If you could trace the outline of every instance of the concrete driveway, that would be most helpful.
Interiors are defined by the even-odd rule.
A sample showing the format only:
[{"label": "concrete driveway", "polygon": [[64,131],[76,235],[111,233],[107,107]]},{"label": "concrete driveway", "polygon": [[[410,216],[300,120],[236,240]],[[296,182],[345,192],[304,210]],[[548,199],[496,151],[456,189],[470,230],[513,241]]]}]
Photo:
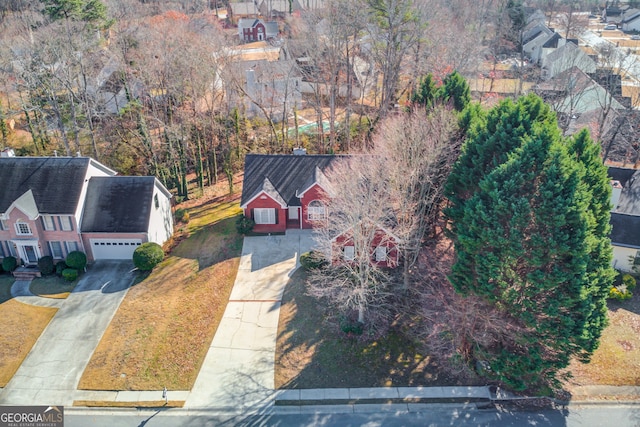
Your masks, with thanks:
[{"label": "concrete driveway", "polygon": [[131,261],[98,261],[88,268],[71,295],[65,300],[56,314],[9,383],[0,393],[0,405],[27,405],[31,404],[54,405],[71,405],[78,382],[92,354],[129,288],[133,282],[135,275],[131,272],[134,267]]},{"label": "concrete driveway", "polygon": [[272,405],[274,395],[274,368],[277,331],[282,294],[291,275],[299,265],[299,255],[310,250],[313,244],[311,230],[287,230],[286,235],[279,235],[259,237],[245,237],[240,264],[227,307],[185,406],[189,408],[216,407],[237,411],[254,410]]}]

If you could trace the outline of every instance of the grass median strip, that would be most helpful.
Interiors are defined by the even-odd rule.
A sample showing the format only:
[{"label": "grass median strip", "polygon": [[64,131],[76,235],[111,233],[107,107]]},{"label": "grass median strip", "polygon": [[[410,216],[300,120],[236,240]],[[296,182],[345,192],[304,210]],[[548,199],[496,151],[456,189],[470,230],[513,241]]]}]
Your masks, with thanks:
[{"label": "grass median strip", "polygon": [[164,400],[152,401],[130,402],[106,401],[94,401],[78,400],[73,402],[73,407],[102,407],[125,408],[159,408],[157,409],[166,408],[182,408],[186,401],[171,401],[165,402]]}]

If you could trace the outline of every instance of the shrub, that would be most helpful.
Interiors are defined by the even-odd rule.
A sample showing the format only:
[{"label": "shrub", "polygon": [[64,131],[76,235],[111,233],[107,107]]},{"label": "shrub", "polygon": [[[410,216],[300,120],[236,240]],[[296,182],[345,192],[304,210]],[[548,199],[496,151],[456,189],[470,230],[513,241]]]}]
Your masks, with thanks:
[{"label": "shrub", "polygon": [[364,330],[364,326],[362,322],[352,320],[345,316],[340,319],[340,328],[345,334],[350,335],[362,335]]},{"label": "shrub", "polygon": [[300,255],[300,263],[305,270],[317,269],[325,266],[328,264],[325,258],[320,252],[316,251],[309,251],[311,252],[306,252]]},{"label": "shrub", "polygon": [[177,222],[181,222],[188,223],[190,218],[189,212],[184,209],[180,208],[175,211],[175,217]]},{"label": "shrub", "polygon": [[240,216],[236,221],[236,228],[239,234],[245,235],[249,233],[253,230],[255,223],[252,219],[244,216]]},{"label": "shrub", "polygon": [[57,276],[62,277],[62,274],[63,270],[67,269],[68,267],[64,261],[59,261],[55,266],[55,272]]},{"label": "shrub", "polygon": [[38,268],[42,275],[48,275],[52,274],[55,270],[55,268],[52,256],[42,256],[38,261]]},{"label": "shrub", "polygon": [[2,259],[2,267],[4,271],[9,272],[14,271],[17,266],[17,260],[14,256],[9,256]]},{"label": "shrub", "polygon": [[62,277],[66,280],[70,282],[71,282],[77,279],[78,275],[78,270],[73,268],[67,268],[62,271]]},{"label": "shrub", "polygon": [[614,286],[610,290],[608,298],[617,300],[618,301],[624,301],[629,299],[633,296],[631,292],[627,289],[623,288],[619,289]]},{"label": "shrub", "polygon": [[162,261],[164,257],[164,253],[161,246],[153,242],[146,242],[135,249],[133,256],[134,265],[140,270],[145,271],[151,271],[156,265]]},{"label": "shrub", "polygon": [[67,256],[65,262],[68,267],[79,270],[83,270],[85,268],[87,261],[86,255],[80,251],[71,251]]},{"label": "shrub", "polygon": [[626,289],[631,291],[635,288],[637,283],[635,278],[632,275],[628,274],[624,274],[622,277],[622,283]]}]

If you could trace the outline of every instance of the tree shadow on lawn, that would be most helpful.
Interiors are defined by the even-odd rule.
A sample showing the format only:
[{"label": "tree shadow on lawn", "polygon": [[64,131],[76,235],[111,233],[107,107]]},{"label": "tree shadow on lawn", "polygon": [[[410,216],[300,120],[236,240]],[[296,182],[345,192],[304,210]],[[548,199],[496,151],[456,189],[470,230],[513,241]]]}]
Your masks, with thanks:
[{"label": "tree shadow on lawn", "polygon": [[416,344],[404,336],[401,331],[392,329],[386,336],[371,342],[349,337],[341,331],[338,326],[325,320],[322,311],[315,300],[305,293],[306,273],[299,269],[292,277],[288,284],[283,297],[280,316],[276,354],[276,372],[275,376],[276,388],[327,388],[344,387],[437,386],[477,385],[484,384],[477,381],[462,380],[445,375],[428,355],[421,354]]},{"label": "tree shadow on lawn", "polygon": [[171,251],[171,255],[182,258],[194,259],[198,260],[200,271],[222,261],[240,256],[242,248],[242,236],[238,234],[235,228],[235,222],[238,215],[232,217],[223,219],[201,228],[182,241]]}]

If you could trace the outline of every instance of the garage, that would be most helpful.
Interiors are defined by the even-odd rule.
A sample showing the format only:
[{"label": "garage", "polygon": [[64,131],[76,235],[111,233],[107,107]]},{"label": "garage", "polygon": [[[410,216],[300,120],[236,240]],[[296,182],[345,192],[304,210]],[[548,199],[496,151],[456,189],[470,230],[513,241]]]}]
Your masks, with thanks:
[{"label": "garage", "polygon": [[90,239],[90,241],[94,260],[105,259],[132,259],[134,250],[142,243],[141,239]]}]

